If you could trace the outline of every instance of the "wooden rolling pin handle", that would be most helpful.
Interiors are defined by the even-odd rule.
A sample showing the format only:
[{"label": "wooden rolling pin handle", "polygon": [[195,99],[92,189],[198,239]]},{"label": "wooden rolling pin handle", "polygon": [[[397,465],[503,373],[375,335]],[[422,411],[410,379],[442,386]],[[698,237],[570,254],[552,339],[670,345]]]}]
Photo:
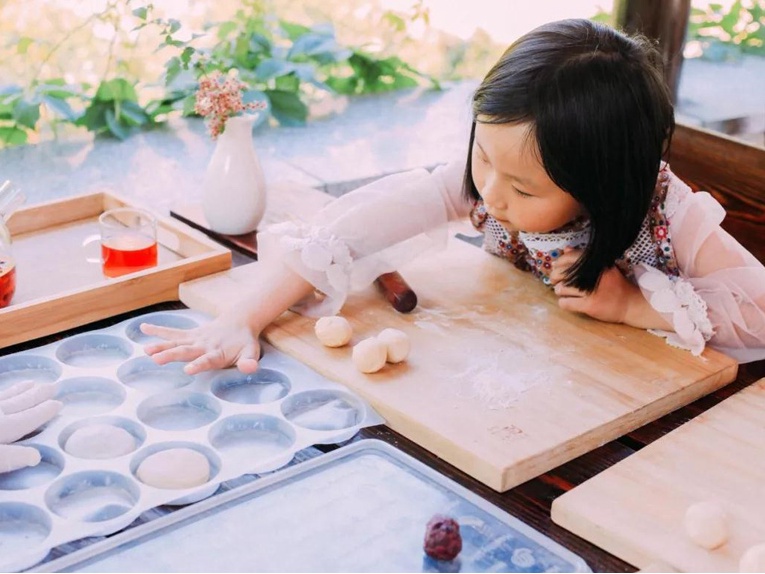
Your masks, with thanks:
[{"label": "wooden rolling pin handle", "polygon": [[417,297],[415,293],[398,272],[391,272],[379,276],[376,280],[377,285],[387,299],[396,310],[402,313],[407,313],[413,310],[417,304]]}]

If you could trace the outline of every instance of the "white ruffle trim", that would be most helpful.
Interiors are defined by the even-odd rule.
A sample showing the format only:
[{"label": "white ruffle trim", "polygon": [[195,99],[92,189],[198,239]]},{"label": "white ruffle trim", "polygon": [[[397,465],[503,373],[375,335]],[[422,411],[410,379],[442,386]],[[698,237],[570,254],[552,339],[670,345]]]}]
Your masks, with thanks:
[{"label": "white ruffle trim", "polygon": [[681,278],[673,280],[656,269],[643,267],[646,271],[638,277],[638,284],[652,306],[673,324],[674,332],[652,329],[649,332],[666,338],[667,343],[673,346],[691,351],[696,356],[700,355],[706,344],[715,333],[708,316],[706,302],[695,291],[691,283]]},{"label": "white ruffle trim", "polygon": [[333,234],[325,227],[289,222],[270,225],[266,231],[276,242],[278,251],[282,253],[290,266],[330,299],[318,308],[316,302],[306,307],[313,307],[310,314],[330,311],[341,305],[348,293],[353,260],[349,247],[345,242]]}]

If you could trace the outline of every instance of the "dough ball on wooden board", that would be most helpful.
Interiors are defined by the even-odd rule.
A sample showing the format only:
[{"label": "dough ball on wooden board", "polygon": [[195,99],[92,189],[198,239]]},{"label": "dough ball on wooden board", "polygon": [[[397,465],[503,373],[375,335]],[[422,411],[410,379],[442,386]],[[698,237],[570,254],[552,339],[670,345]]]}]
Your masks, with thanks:
[{"label": "dough ball on wooden board", "polygon": [[359,371],[369,374],[377,372],[386,364],[387,354],[387,345],[373,336],[360,342],[353,347],[352,356],[352,360]]},{"label": "dough ball on wooden board", "polygon": [[387,362],[392,363],[399,363],[405,360],[409,354],[411,347],[411,343],[408,335],[404,332],[397,329],[389,328],[385,328],[376,338],[381,341],[386,345],[387,351]]},{"label": "dough ball on wooden board", "polygon": [[762,543],[749,548],[742,556],[739,562],[739,572],[754,573],[760,573],[765,572],[765,543]]},{"label": "dough ball on wooden board", "polygon": [[145,484],[164,489],[183,489],[201,485],[208,481],[210,476],[210,467],[207,457],[194,449],[186,448],[173,448],[154,453],[142,461],[136,472],[137,477]]},{"label": "dough ball on wooden board", "polygon": [[352,334],[352,329],[349,323],[344,317],[338,316],[329,316],[318,319],[314,326],[314,330],[317,337],[322,344],[328,347],[340,347],[345,345],[350,341]]},{"label": "dough ball on wooden board", "polygon": [[684,522],[685,531],[689,538],[697,545],[710,550],[719,547],[728,540],[728,519],[726,510],[720,503],[713,501],[702,501],[689,506],[685,513]]},{"label": "dough ball on wooden board", "polygon": [[67,453],[80,458],[91,459],[105,459],[118,457],[131,452],[136,449],[136,438],[125,429],[107,424],[92,424],[75,430],[65,442],[64,449]]}]

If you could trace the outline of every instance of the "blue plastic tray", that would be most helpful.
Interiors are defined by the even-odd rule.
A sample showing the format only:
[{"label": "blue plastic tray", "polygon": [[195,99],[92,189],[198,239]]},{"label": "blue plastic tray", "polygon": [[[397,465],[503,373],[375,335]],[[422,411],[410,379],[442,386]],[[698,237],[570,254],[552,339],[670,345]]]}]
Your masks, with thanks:
[{"label": "blue plastic tray", "polygon": [[[137,527],[43,565],[35,571],[122,572],[231,572],[235,571],[390,572],[476,571],[509,572],[590,572],[585,562],[578,556],[434,470],[380,440],[362,440]],[[422,547],[426,522],[436,513],[451,515],[459,521],[464,547],[458,558],[448,563],[431,559],[424,554]]]}]

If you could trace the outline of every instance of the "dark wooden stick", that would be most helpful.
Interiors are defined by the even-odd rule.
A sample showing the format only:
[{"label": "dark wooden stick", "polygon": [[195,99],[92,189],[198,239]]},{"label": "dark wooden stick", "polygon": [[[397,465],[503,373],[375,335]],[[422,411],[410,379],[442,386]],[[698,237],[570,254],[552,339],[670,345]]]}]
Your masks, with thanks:
[{"label": "dark wooden stick", "polygon": [[395,309],[402,313],[407,313],[413,310],[417,304],[417,297],[415,293],[398,272],[392,272],[381,275],[377,278],[375,282],[377,286]]}]

